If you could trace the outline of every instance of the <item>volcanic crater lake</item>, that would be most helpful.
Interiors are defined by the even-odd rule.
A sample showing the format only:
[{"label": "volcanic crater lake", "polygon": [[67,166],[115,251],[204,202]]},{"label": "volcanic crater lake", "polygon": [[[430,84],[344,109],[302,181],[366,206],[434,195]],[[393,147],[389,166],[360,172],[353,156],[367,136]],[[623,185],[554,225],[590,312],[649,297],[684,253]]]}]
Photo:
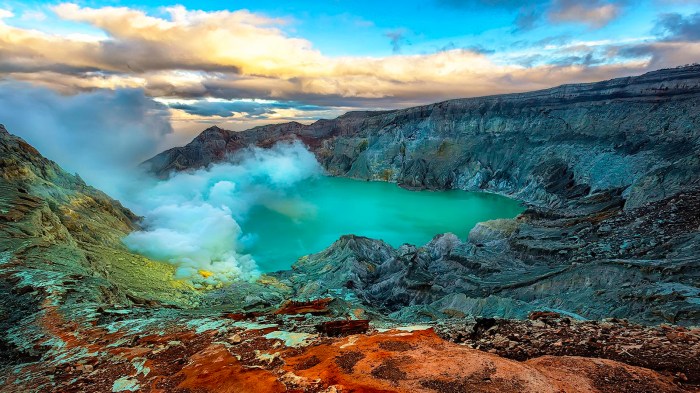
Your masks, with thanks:
[{"label": "volcanic crater lake", "polygon": [[518,201],[492,194],[457,190],[439,191],[409,191],[391,183],[332,177],[319,177],[302,182],[286,195],[270,198],[253,207],[248,216],[240,225],[245,236],[242,240],[243,252],[251,254],[263,272],[287,269],[301,256],[319,252],[329,246],[342,235],[353,234],[382,240],[395,247],[408,243],[420,246],[428,242],[437,234],[451,232],[464,240],[476,223],[499,218],[513,218],[524,210]]}]

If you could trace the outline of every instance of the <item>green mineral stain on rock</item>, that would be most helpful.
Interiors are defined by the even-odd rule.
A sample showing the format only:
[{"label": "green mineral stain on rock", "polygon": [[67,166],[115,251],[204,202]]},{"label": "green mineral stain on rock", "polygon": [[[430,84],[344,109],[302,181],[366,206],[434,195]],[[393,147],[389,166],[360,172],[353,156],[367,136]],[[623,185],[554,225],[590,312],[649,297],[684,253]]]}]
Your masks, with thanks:
[{"label": "green mineral stain on rock", "polygon": [[0,265],[7,263],[10,259],[12,255],[12,253],[10,252],[0,252]]},{"label": "green mineral stain on rock", "polygon": [[231,321],[227,320],[220,320],[205,318],[195,319],[187,322],[187,326],[194,329],[197,334],[212,330],[219,330],[227,325],[231,325]]},{"label": "green mineral stain on rock", "polygon": [[139,390],[140,386],[137,380],[128,376],[124,376],[114,381],[112,389],[112,392],[135,391]]},{"label": "green mineral stain on rock", "polygon": [[150,368],[145,366],[146,361],[148,360],[145,358],[136,358],[132,360],[132,364],[135,369],[136,369],[137,375],[142,373],[145,377],[146,376],[151,372]]},{"label": "green mineral stain on rock", "polygon": [[436,234],[452,232],[465,241],[470,230],[479,222],[502,218],[513,218],[524,210],[516,200],[492,194],[467,192],[458,190],[440,191],[409,191],[390,183],[362,181],[336,177],[321,177],[298,183],[297,187],[283,196],[275,196],[254,207],[247,218],[242,222],[244,251],[252,254],[262,271],[273,271],[289,268],[299,257],[321,251],[330,245],[342,235],[351,234],[383,240],[395,247],[408,243],[421,246],[431,240]]},{"label": "green mineral stain on rock", "polygon": [[263,324],[252,322],[240,321],[232,324],[232,326],[243,328],[247,330],[260,330],[277,327],[279,325],[273,324]]},{"label": "green mineral stain on rock", "polygon": [[268,339],[278,339],[284,341],[287,347],[298,347],[306,345],[307,341],[317,336],[318,335],[313,334],[303,333],[296,333],[284,331],[274,331],[263,336]]}]

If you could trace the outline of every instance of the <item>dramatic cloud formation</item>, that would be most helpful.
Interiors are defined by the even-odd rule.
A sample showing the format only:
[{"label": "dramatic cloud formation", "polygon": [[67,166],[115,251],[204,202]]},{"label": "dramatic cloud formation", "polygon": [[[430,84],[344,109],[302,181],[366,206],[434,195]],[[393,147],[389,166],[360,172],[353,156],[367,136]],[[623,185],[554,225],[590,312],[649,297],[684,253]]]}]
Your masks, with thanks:
[{"label": "dramatic cloud formation", "polygon": [[599,28],[609,23],[613,20],[618,17],[621,11],[621,4],[613,2],[606,2],[598,0],[591,0],[584,2],[573,0],[555,0],[554,5],[549,14],[549,18],[553,21],[583,23],[595,28]]},{"label": "dramatic cloud formation", "polygon": [[[241,279],[253,279],[258,273],[254,260],[248,255],[242,255],[241,248],[247,242],[254,241],[241,232],[239,222],[244,221],[252,206],[263,205],[274,209],[278,200],[290,201],[283,194],[296,183],[313,176],[320,175],[322,171],[314,156],[300,143],[281,143],[270,149],[254,148],[232,157],[232,162],[193,172],[179,173],[164,181],[145,181],[135,193],[126,201],[128,206],[145,216],[145,230],[129,234],[124,243],[132,250],[156,259],[169,262],[177,266],[177,277],[190,280],[196,285],[215,285]],[[277,210],[283,214],[293,214],[294,208],[286,205],[285,210]]]},{"label": "dramatic cloud formation", "polygon": [[468,78],[491,71],[507,71],[509,67],[496,67],[481,54],[462,49],[422,56],[398,56],[383,58],[328,58],[313,48],[307,40],[287,37],[273,25],[283,22],[260,17],[245,11],[229,11],[212,12],[188,11],[181,7],[168,8],[169,20],[149,16],[140,11],[124,8],[80,8],[73,4],[64,4],[53,8],[58,15],[68,20],[88,23],[105,31],[109,38],[97,41],[81,41],[13,28],[4,24],[0,29],[0,67],[14,77],[66,88],[66,81],[56,77],[57,73],[82,76],[77,88],[86,88],[90,82],[100,87],[144,87],[152,96],[209,96],[223,98],[248,98],[291,99],[308,95],[372,98],[398,95],[410,85],[435,83],[454,85],[448,78]]},{"label": "dramatic cloud formation", "polygon": [[[0,71],[11,77],[48,85],[67,92],[71,89],[142,87],[152,96],[182,97],[255,98],[308,102],[320,96],[332,103],[339,98],[363,101],[390,97],[396,106],[433,99],[524,90],[548,86],[561,82],[589,80],[600,74],[615,76],[620,65],[613,66],[606,72],[592,72],[553,65],[528,69],[521,66],[495,64],[485,54],[465,49],[455,49],[420,55],[398,55],[387,57],[349,57],[333,58],[322,55],[308,40],[286,36],[278,27],[286,22],[243,11],[223,11],[213,12],[191,11],[180,6],[167,8],[168,19],[150,16],[141,11],[123,7],[82,8],[74,4],[60,4],[53,9],[64,20],[87,23],[104,31],[106,38],[91,40],[49,34],[0,24]],[[586,23],[597,25],[608,22],[618,9],[611,4],[595,2],[580,6],[561,0],[554,5],[553,18],[557,20],[571,19],[575,13]],[[395,49],[400,49],[403,34],[392,34]]]},{"label": "dramatic cloud formation", "polygon": [[[0,11],[0,78],[45,86],[66,95],[97,89],[139,89],[169,107],[173,127],[182,135],[192,135],[204,128],[204,123],[214,123],[240,130],[269,122],[306,121],[335,116],[352,109],[387,109],[427,103],[446,99],[540,89],[563,83],[586,82],[639,73],[661,66],[673,66],[693,62],[698,58],[697,16],[673,13],[661,17],[656,30],[662,32],[661,36],[621,38],[602,41],[569,40],[564,44],[544,43],[547,38],[538,33],[548,23],[593,31],[623,17],[626,2],[599,0],[580,2],[568,0],[435,0],[446,6],[472,12],[476,7],[505,10],[516,15],[515,28],[498,34],[519,34],[534,29],[536,39],[519,41],[506,50],[501,46],[487,44],[455,45],[442,43],[437,50],[417,52],[406,46],[407,28],[397,27],[382,31],[393,48],[394,55],[376,56],[362,55],[328,56],[315,47],[311,41],[291,35],[288,19],[271,17],[250,11],[197,11],[178,6],[148,12],[128,7],[83,7],[69,2],[48,8],[52,18],[89,27],[89,32],[74,34],[19,27],[11,12]],[[411,33],[412,40],[421,33]]]}]

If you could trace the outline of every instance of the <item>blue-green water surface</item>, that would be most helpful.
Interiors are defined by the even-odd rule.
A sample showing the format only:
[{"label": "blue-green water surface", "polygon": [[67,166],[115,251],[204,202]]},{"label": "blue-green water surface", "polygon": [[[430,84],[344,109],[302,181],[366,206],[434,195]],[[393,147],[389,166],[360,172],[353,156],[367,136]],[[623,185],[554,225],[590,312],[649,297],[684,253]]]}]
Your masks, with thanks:
[{"label": "blue-green water surface", "polygon": [[252,254],[262,272],[288,269],[299,257],[321,251],[345,234],[353,234],[383,240],[395,247],[405,243],[420,245],[427,243],[437,234],[451,232],[464,240],[476,223],[497,218],[512,218],[524,210],[517,201],[497,195],[456,190],[442,191],[411,191],[403,189],[392,183],[363,181],[332,177],[321,177],[302,182],[285,196],[272,198],[254,207],[241,225],[245,237],[243,241],[243,252]]}]

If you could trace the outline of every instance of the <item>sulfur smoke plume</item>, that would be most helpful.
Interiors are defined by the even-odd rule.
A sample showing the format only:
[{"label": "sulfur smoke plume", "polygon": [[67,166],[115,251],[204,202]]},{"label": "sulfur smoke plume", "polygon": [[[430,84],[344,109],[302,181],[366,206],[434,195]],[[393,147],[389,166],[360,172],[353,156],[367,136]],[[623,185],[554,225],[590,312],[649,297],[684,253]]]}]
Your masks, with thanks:
[{"label": "sulfur smoke plume", "polygon": [[254,260],[240,251],[247,241],[255,241],[242,232],[239,223],[245,219],[251,208],[257,205],[263,205],[293,217],[301,212],[313,209],[302,202],[288,197],[298,182],[321,173],[321,169],[315,158],[300,142],[290,143],[280,143],[270,149],[253,148],[244,151],[231,158],[231,162],[192,172],[179,173],[166,180],[141,185],[142,191],[136,194],[127,204],[144,217],[144,230],[130,234],[124,241],[131,250],[158,260],[167,261],[177,266],[177,278],[189,279],[196,284],[212,285],[253,278],[258,274]]}]

